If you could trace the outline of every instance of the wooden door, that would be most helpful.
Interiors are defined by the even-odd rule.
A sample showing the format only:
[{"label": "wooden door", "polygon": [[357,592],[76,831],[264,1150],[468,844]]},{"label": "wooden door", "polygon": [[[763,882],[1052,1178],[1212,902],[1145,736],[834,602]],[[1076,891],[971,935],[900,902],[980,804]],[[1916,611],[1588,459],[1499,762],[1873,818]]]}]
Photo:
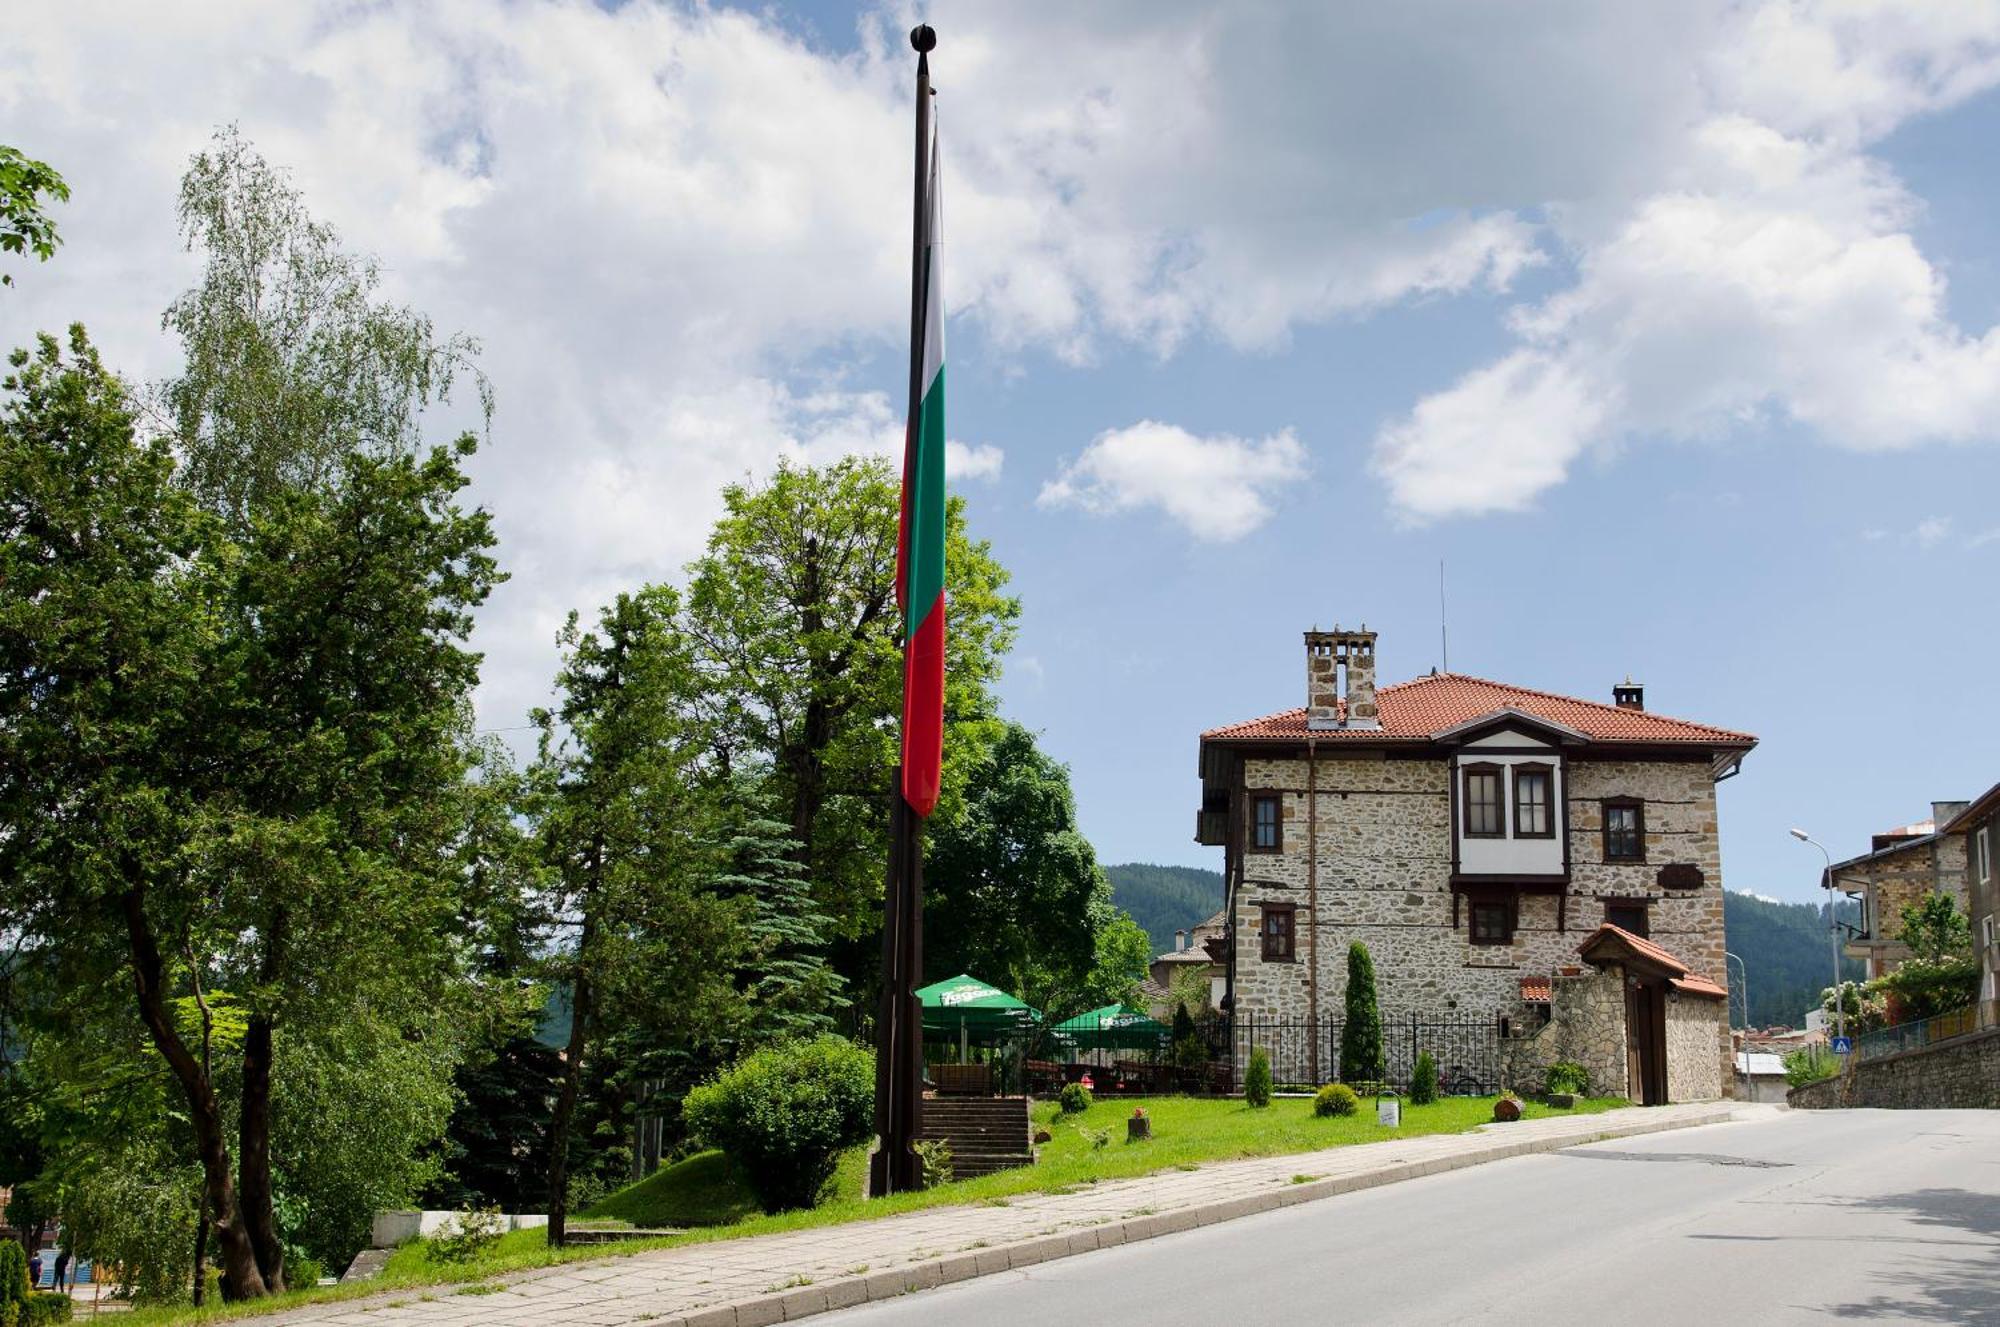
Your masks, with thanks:
[{"label": "wooden door", "polygon": [[1626,1018],[1628,1073],[1628,1094],[1641,1105],[1666,1105],[1664,1021],[1664,1004],[1660,984],[1654,980],[1628,977]]}]

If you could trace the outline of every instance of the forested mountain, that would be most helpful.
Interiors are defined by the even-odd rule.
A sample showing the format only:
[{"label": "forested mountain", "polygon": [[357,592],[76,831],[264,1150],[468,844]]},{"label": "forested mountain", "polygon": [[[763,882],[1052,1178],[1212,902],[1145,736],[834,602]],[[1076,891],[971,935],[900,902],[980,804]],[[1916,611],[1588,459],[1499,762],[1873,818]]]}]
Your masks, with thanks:
[{"label": "forested mountain", "polygon": [[1190,928],[1214,914],[1222,905],[1223,893],[1221,872],[1200,868],[1134,863],[1104,867],[1112,887],[1114,903],[1130,914],[1149,935],[1155,954],[1173,947],[1175,931]]},{"label": "forested mountain", "polygon": [[[1783,903],[1740,892],[1726,890],[1724,898],[1728,951],[1742,959],[1747,978],[1751,1024],[1801,1026],[1806,1010],[1817,1006],[1822,993],[1829,984],[1832,961],[1824,906],[1811,903]],[[1842,976],[1857,981],[1865,975],[1863,963],[1845,958]],[[1843,905],[1842,919],[1851,924],[1857,920],[1854,905]]]}]

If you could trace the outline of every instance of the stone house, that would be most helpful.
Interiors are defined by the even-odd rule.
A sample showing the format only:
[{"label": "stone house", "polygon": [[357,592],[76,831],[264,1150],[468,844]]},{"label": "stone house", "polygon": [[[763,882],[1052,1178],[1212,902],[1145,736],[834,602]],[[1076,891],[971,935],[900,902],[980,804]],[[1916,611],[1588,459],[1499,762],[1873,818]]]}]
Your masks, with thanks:
[{"label": "stone house", "polygon": [[1150,985],[1159,993],[1154,1003],[1168,1014],[1172,1012],[1171,996],[1176,978],[1190,971],[1198,971],[1207,979],[1209,1008],[1220,1008],[1226,993],[1227,928],[1225,912],[1220,910],[1189,930],[1176,931],[1174,948],[1157,955],[1149,965]]},{"label": "stone house", "polygon": [[1377,690],[1375,633],[1339,630],[1305,632],[1306,705],[1202,733],[1197,841],[1224,848],[1227,948],[1225,1005],[1239,1029],[1274,1020],[1300,1020],[1314,1028],[1309,1075],[1323,1080],[1334,1075],[1334,1041],[1316,1030],[1341,1018],[1349,942],[1369,946],[1384,1016],[1487,1022],[1499,1037],[1508,1081],[1534,1087],[1548,1061],[1574,1058],[1589,1067],[1595,1089],[1649,1103],[1721,1097],[1733,1077],[1726,990],[1710,978],[1726,971],[1716,785],[1736,772],[1757,739],[1747,734],[1650,713],[1637,683],[1617,685],[1609,705],[1438,671]]},{"label": "stone house", "polygon": [[1939,833],[1954,846],[1956,855],[1964,860],[1967,891],[1967,913],[1982,966],[1981,1001],[2000,1004],[2000,865],[1996,865],[1996,853],[2000,853],[2000,783],[1996,785],[1939,826]]},{"label": "stone house", "polygon": [[1847,956],[1865,960],[1867,977],[1872,980],[1896,969],[1909,954],[1901,939],[1902,909],[1932,892],[1946,893],[1970,916],[1971,904],[1967,871],[1968,835],[1941,833],[1941,828],[1969,807],[1965,801],[1932,802],[1932,818],[1872,835],[1869,852],[1832,864],[1829,885],[1860,901],[1862,912],[1859,932],[1844,945]]}]

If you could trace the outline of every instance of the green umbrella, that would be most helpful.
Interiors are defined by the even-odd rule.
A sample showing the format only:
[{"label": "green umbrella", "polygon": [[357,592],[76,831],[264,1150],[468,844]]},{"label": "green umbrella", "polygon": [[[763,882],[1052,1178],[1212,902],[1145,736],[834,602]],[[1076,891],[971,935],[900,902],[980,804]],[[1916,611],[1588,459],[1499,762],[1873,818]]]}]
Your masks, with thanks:
[{"label": "green umbrella", "polygon": [[1157,1051],[1164,1047],[1170,1036],[1170,1028],[1141,1011],[1117,1003],[1075,1016],[1056,1025],[1053,1030],[1055,1036],[1083,1049],[1127,1049]]},{"label": "green umbrella", "polygon": [[1004,1033],[1021,1031],[1041,1021],[1042,1015],[1022,1001],[970,975],[964,974],[921,988],[915,993],[921,1003],[924,1034],[930,1040],[956,1040],[962,1034],[982,1041]]}]

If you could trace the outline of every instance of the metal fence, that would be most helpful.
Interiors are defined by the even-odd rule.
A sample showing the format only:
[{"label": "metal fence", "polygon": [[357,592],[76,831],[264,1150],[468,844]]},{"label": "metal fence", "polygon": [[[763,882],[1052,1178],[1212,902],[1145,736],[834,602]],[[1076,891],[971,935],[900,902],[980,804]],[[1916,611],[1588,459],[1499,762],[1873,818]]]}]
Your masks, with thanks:
[{"label": "metal fence", "polygon": [[[1408,1091],[1419,1054],[1428,1050],[1436,1063],[1441,1093],[1448,1095],[1489,1095],[1500,1090],[1501,1040],[1497,1022],[1487,1019],[1443,1019],[1413,1015],[1385,1015],[1382,1022],[1384,1081],[1400,1091]],[[1212,1056],[1231,1058],[1237,1088],[1253,1051],[1261,1048],[1269,1056],[1274,1083],[1283,1088],[1312,1088],[1338,1079],[1343,1028],[1341,1020],[1242,1017],[1211,1019],[1203,1028]]]},{"label": "metal fence", "polygon": [[1852,1060],[1857,1062],[1921,1048],[1949,1039],[1977,1032],[2000,1023],[2000,1003],[1988,1002],[1969,1006],[1950,1012],[1858,1035],[1854,1039]]}]

